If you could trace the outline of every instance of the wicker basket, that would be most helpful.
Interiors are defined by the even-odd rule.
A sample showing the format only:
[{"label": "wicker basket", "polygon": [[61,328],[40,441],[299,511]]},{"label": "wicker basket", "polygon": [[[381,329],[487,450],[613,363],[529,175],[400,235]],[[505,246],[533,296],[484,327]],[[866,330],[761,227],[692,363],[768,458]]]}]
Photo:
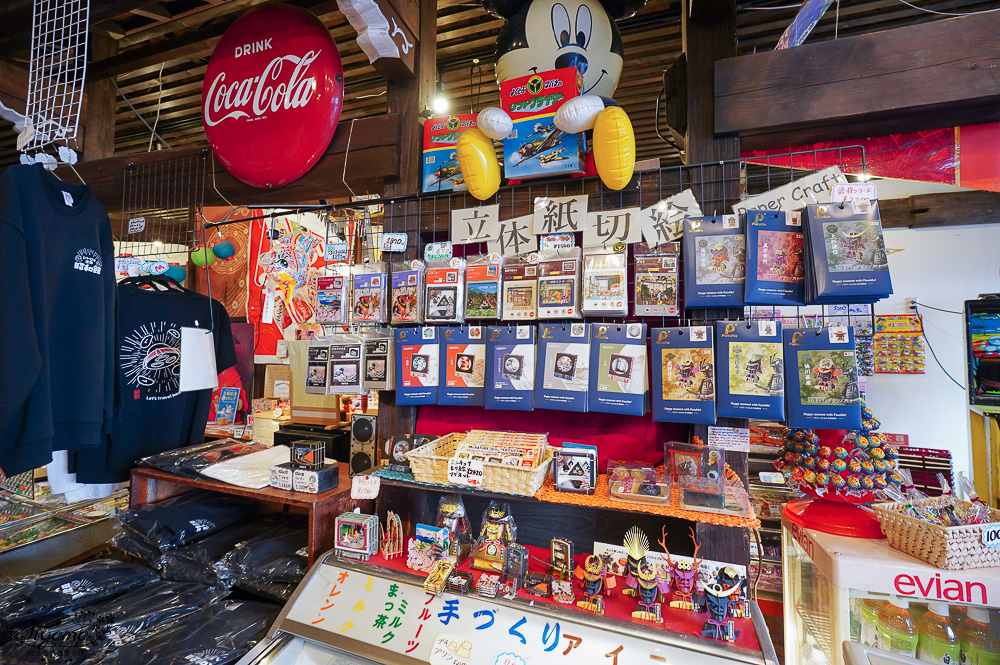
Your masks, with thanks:
[{"label": "wicker basket", "polygon": [[[1000,547],[987,547],[982,542],[982,531],[986,525],[974,525],[946,527],[919,520],[904,513],[904,506],[899,503],[881,503],[873,506],[882,529],[892,547],[940,568],[957,570],[964,569],[1000,566]],[[937,497],[924,501],[925,505],[938,507],[944,504],[945,499]],[[1000,515],[993,510],[994,519],[1000,520]]]},{"label": "wicker basket", "polygon": [[[484,479],[482,489],[486,491],[533,497],[543,484],[549,472],[553,456],[552,448],[547,446],[543,450],[540,463],[535,468],[525,468],[509,465],[484,462]],[[452,433],[439,438],[407,453],[415,479],[419,482],[440,485],[451,485],[448,479],[448,462],[466,436],[464,433]]]}]

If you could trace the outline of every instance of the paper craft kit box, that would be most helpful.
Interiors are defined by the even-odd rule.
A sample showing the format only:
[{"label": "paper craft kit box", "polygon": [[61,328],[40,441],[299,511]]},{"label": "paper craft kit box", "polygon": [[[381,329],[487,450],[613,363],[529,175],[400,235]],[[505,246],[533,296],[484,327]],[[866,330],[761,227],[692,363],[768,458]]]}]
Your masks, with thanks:
[{"label": "paper craft kit box", "polygon": [[462,131],[476,126],[476,114],[457,114],[455,115],[430,118],[425,121],[422,158],[423,169],[422,192],[467,191],[458,163],[455,146]]},{"label": "paper craft kit box", "polygon": [[555,113],[567,100],[583,93],[583,79],[576,68],[568,67],[539,73],[514,79],[501,83],[501,106],[513,119],[513,131],[503,142],[505,176],[510,179],[522,179],[554,174],[581,173],[585,170],[585,134],[568,134],[556,128],[554,122]]}]

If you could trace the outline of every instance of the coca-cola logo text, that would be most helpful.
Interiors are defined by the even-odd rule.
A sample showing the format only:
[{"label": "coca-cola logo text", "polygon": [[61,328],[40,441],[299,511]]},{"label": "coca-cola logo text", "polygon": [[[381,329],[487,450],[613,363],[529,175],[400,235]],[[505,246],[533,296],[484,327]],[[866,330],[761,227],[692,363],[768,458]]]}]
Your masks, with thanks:
[{"label": "coca-cola logo text", "polygon": [[[282,109],[300,108],[309,102],[316,89],[316,78],[306,76],[310,65],[323,51],[308,51],[304,56],[288,55],[274,58],[265,68],[261,75],[226,84],[226,72],[220,73],[212,83],[205,99],[204,120],[206,125],[215,126],[229,118],[262,117],[269,110],[273,112]],[[272,82],[281,80],[283,70],[291,69],[289,79],[272,86]],[[249,105],[251,113],[241,110]],[[228,112],[221,117],[217,115],[224,111]]]}]

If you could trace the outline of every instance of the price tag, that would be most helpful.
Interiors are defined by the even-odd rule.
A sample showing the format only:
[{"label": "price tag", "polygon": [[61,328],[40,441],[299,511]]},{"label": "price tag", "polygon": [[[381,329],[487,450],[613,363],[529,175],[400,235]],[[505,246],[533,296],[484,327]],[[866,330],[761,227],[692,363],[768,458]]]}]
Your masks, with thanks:
[{"label": "price tag", "polygon": [[290,399],[290,381],[286,380],[276,380],[274,383],[273,394],[275,399]]},{"label": "price tag", "polygon": [[128,228],[127,233],[130,234],[138,233],[144,230],[146,226],[146,217],[138,217],[129,219],[128,224]]},{"label": "price tag", "polygon": [[831,192],[831,202],[835,203],[844,202],[868,203],[877,199],[877,189],[875,183],[838,183],[833,185]]},{"label": "price tag", "polygon": [[245,426],[237,426],[233,428],[233,432],[232,436],[236,439],[242,439],[244,435],[245,431]]},{"label": "price tag", "polygon": [[405,251],[407,245],[408,237],[406,233],[384,233],[382,236],[381,250],[387,252],[400,252]]},{"label": "price tag", "polygon": [[31,123],[26,121],[24,127],[17,137],[16,142],[16,150],[21,152],[24,148],[34,137],[35,132]]},{"label": "price tag", "polygon": [[444,242],[430,243],[425,246],[424,255],[425,261],[449,261],[453,255],[453,247],[451,242],[446,241]]},{"label": "price tag", "polygon": [[368,476],[356,476],[352,478],[351,498],[356,500],[369,499],[374,499],[378,496],[381,478],[377,476],[366,475]]},{"label": "price tag", "polygon": [[561,234],[554,234],[542,235],[540,239],[542,251],[574,247],[575,238],[572,233],[563,233]]},{"label": "price tag", "polygon": [[447,474],[449,482],[458,485],[465,485],[468,476],[469,460],[455,457],[449,458]]},{"label": "price tag", "polygon": [[261,322],[264,324],[272,324],[274,321],[274,315],[276,288],[275,284],[269,281],[266,290],[261,317]]},{"label": "price tag", "polygon": [[749,452],[750,440],[750,430],[746,428],[710,427],[708,429],[708,445],[717,448],[745,452]]},{"label": "price tag", "polygon": [[441,633],[436,638],[431,650],[429,661],[430,665],[468,665],[471,661],[471,655],[473,644],[471,640],[463,636]]},{"label": "price tag", "polygon": [[348,259],[348,244],[345,242],[329,242],[325,247],[324,257],[327,262],[346,262]]},{"label": "price tag", "polygon": [[996,547],[1000,546],[1000,523],[984,526],[982,533],[982,543],[988,547]]},{"label": "price tag", "polygon": [[783,474],[775,471],[763,471],[758,474],[760,482],[767,484],[784,485],[785,481]]}]

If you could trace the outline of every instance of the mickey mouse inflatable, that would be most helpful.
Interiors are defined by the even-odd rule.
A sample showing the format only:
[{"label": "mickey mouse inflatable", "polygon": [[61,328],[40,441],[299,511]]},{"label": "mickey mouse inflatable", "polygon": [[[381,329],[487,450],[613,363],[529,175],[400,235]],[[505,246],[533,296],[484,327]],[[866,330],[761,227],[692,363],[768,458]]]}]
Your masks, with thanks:
[{"label": "mickey mouse inflatable", "polygon": [[[645,5],[646,0],[483,0],[484,7],[489,13],[507,20],[497,39],[495,72],[499,83],[523,76],[566,67],[575,67],[583,77],[584,93],[567,101],[556,113],[554,121],[557,128],[567,133],[577,133],[593,129],[593,158],[599,176],[608,187],[621,190],[632,177],[635,158],[634,135],[629,117],[611,97],[617,86],[623,65],[622,39],[615,21],[631,16]],[[512,118],[500,108],[488,107],[478,114],[476,127],[463,131],[456,147],[460,167],[470,193],[477,199],[484,200],[494,195],[500,186],[500,170],[492,141],[505,138],[513,128]]]}]

